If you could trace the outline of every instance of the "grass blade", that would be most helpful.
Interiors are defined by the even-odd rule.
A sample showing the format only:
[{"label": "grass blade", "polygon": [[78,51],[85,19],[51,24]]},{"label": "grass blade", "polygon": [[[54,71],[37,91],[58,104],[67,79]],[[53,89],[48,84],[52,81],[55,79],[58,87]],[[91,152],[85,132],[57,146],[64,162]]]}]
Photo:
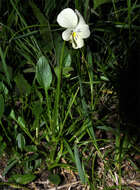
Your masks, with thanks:
[{"label": "grass blade", "polygon": [[10,75],[9,74],[7,64],[6,66],[5,56],[2,50],[1,45],[0,48],[0,55],[2,63],[3,68],[7,79],[7,82],[10,86],[11,88]]},{"label": "grass blade", "polygon": [[84,185],[86,183],[85,174],[83,169],[82,166],[80,159],[80,158],[78,150],[76,143],[74,147],[74,151],[75,161],[76,165],[80,179]]}]

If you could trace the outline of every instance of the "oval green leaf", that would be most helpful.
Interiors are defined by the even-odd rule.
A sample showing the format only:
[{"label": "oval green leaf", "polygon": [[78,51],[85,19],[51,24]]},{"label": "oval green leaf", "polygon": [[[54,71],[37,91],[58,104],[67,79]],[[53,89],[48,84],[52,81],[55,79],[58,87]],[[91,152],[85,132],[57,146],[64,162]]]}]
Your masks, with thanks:
[{"label": "oval green leaf", "polygon": [[39,84],[46,90],[50,87],[52,80],[52,74],[50,66],[48,62],[48,61],[45,56],[41,56],[38,61],[36,67],[36,77]]},{"label": "oval green leaf", "polygon": [[19,184],[25,185],[33,181],[36,177],[35,175],[31,174],[25,174],[23,175],[19,174],[15,174],[17,175],[13,175],[10,180],[11,182],[14,181]]},{"label": "oval green leaf", "polygon": [[48,178],[53,184],[58,185],[60,184],[61,180],[60,176],[56,174],[50,174],[48,177]]},{"label": "oval green leaf", "polygon": [[21,149],[21,152],[25,146],[25,140],[24,136],[20,133],[18,134],[16,139],[18,144],[18,148]]}]

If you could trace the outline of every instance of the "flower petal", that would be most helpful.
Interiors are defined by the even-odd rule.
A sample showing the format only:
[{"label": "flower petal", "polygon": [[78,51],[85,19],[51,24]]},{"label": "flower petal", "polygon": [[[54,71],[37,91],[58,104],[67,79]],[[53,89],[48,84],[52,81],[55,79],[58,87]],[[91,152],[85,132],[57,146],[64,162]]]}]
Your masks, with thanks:
[{"label": "flower petal", "polygon": [[84,39],[89,37],[90,36],[90,32],[89,27],[87,24],[78,24],[78,25],[75,30],[79,37]]},{"label": "flower petal", "polygon": [[72,40],[72,47],[75,49],[82,48],[84,45],[84,40],[81,38],[77,38],[76,40]]},{"label": "flower petal", "polygon": [[57,21],[60,26],[66,28],[75,28],[78,22],[78,18],[76,13],[71,9],[69,8],[65,8],[67,9],[62,10],[57,17]]},{"label": "flower petal", "polygon": [[62,34],[62,36],[63,40],[68,41],[69,41],[71,37],[72,31],[71,29],[66,29]]},{"label": "flower petal", "polygon": [[77,9],[75,9],[75,11],[79,19],[79,20],[78,24],[82,25],[80,24],[86,24],[86,23],[83,17]]}]

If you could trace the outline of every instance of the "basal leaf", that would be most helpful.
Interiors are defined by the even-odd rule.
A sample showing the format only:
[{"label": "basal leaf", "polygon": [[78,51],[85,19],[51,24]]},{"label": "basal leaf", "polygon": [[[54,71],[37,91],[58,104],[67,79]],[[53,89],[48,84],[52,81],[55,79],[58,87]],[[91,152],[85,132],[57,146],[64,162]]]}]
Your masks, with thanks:
[{"label": "basal leaf", "polygon": [[48,177],[51,182],[56,185],[59,185],[61,181],[61,179],[59,175],[55,174],[50,174]]},{"label": "basal leaf", "polygon": [[48,62],[48,61],[45,56],[41,56],[43,57],[40,57],[37,63],[36,68],[36,77],[39,84],[46,90],[50,87],[52,80],[52,74],[50,66]]},{"label": "basal leaf", "polygon": [[25,145],[25,140],[24,136],[20,133],[18,134],[16,139],[18,143],[18,146],[22,151]]},{"label": "basal leaf", "polygon": [[35,175],[31,174],[25,174],[23,175],[19,174],[15,174],[17,175],[13,175],[9,180],[11,182],[15,182],[19,184],[25,185],[33,181],[36,177]]}]

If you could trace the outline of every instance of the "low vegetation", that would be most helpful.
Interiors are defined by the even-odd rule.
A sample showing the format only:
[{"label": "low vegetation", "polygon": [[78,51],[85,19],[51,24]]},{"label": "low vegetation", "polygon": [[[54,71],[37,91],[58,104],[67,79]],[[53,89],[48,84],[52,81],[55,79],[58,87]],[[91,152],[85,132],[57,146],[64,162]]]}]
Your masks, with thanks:
[{"label": "low vegetation", "polygon": [[[45,189],[52,190],[56,189],[109,190],[138,190],[140,187],[140,145],[139,112],[138,112],[140,101],[139,94],[139,90],[140,28],[140,2],[137,0],[95,0],[91,1],[87,0],[77,0],[69,1],[59,0],[59,2],[55,0],[32,0],[28,1],[20,0],[0,0],[0,189],[6,189],[41,190]],[[84,40],[84,47],[77,49],[73,48],[71,43],[62,39],[62,32],[65,30],[59,26],[57,22],[57,17],[60,12],[67,7],[79,11],[89,26],[90,32],[90,36]],[[75,40],[73,45],[75,48]]]}]

